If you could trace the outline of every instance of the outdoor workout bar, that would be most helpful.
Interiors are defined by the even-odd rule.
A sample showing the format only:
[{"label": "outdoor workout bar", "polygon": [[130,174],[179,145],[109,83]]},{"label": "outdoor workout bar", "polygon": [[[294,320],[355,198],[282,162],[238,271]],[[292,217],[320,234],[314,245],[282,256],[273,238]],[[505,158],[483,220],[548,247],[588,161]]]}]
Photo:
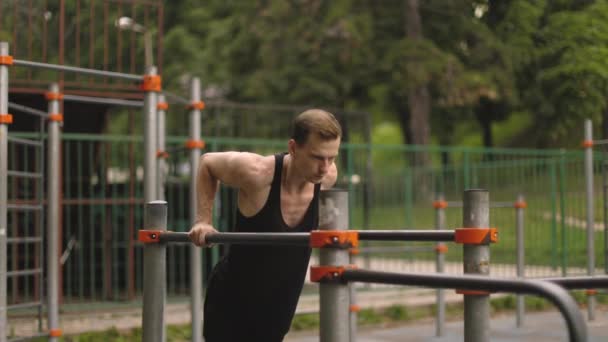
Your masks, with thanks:
[{"label": "outdoor workout bar", "polygon": [[[578,306],[566,290],[554,283],[536,280],[502,279],[491,278],[484,276],[462,275],[457,276],[451,275],[409,274],[345,269],[340,276],[341,280],[349,282],[353,281],[358,282],[391,284],[400,285],[413,285],[437,288],[447,288],[489,291],[494,292],[509,292],[535,294],[543,297],[551,301],[558,307],[565,319],[568,326],[570,341],[587,342],[587,331],[584,319],[578,308]],[[603,284],[608,284],[608,277],[603,277]]]},{"label": "outdoor workout bar", "polygon": [[84,96],[64,94],[62,99],[65,101],[81,102],[85,103],[102,104],[131,107],[142,108],[144,105],[143,101],[134,101],[118,99],[107,98],[95,97]]},{"label": "outdoor workout bar", "polygon": [[143,77],[139,75],[130,74],[115,72],[99,70],[61,65],[29,61],[14,59],[13,61],[13,65],[18,66],[47,69],[57,71],[72,72],[79,73],[96,76],[117,78],[130,80],[135,81],[142,81]]},{"label": "outdoor workout bar", "polygon": [[45,118],[48,117],[48,113],[47,113],[43,111],[32,108],[14,103],[10,102],[8,102],[8,107],[15,110],[25,113]]},{"label": "outdoor workout bar", "polygon": [[[311,233],[230,233],[211,233],[206,236],[207,242],[219,244],[237,244],[260,245],[276,244],[297,245],[305,245],[309,244]],[[380,241],[454,241],[455,233],[453,230],[444,230],[440,231],[434,230],[392,231],[361,231],[355,230],[350,232],[358,234],[359,240]],[[187,232],[160,231],[152,230],[140,230],[140,240],[145,239],[145,242],[159,242],[163,243],[178,242],[190,242]]]}]

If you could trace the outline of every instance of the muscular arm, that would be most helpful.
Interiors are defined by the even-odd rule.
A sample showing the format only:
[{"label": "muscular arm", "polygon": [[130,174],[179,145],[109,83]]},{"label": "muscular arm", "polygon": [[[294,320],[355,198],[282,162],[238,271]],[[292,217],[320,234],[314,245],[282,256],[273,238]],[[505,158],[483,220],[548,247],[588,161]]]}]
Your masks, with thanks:
[{"label": "muscular arm", "polygon": [[219,152],[215,153],[207,153],[201,156],[197,172],[197,210],[196,221],[190,232],[191,241],[200,246],[205,246],[204,234],[216,231],[212,226],[212,212],[214,201],[218,188],[219,182],[238,189],[245,194],[258,188],[271,181],[265,177],[265,168],[264,157],[256,154],[243,152]]}]

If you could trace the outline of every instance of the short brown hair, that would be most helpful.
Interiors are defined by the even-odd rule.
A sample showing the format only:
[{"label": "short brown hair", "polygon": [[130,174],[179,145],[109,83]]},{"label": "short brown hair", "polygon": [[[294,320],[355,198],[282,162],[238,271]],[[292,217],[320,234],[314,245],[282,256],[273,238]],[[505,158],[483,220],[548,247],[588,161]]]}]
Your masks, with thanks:
[{"label": "short brown hair", "polygon": [[332,113],[321,109],[309,109],[296,116],[293,121],[293,129],[291,138],[300,146],[305,144],[311,133],[317,134],[322,140],[331,140],[339,138],[342,136],[342,130],[340,124]]}]

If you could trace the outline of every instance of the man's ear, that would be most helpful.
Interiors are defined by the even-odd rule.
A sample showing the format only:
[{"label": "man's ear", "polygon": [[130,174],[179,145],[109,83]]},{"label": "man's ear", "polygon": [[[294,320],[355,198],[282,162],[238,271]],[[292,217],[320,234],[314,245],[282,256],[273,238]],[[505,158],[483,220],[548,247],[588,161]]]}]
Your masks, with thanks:
[{"label": "man's ear", "polygon": [[289,154],[293,156],[295,154],[296,144],[295,140],[294,139],[290,139],[288,142],[288,150]]}]

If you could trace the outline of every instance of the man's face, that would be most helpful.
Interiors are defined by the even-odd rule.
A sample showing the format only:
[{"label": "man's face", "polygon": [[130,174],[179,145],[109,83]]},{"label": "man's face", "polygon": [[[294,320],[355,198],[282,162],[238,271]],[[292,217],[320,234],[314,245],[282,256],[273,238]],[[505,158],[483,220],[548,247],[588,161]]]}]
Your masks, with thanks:
[{"label": "man's face", "polygon": [[311,134],[304,145],[300,146],[294,142],[292,143],[293,149],[294,164],[297,168],[298,172],[302,174],[307,181],[314,183],[320,183],[333,164],[338,154],[341,140],[340,138],[329,140],[324,140],[316,134]]}]

